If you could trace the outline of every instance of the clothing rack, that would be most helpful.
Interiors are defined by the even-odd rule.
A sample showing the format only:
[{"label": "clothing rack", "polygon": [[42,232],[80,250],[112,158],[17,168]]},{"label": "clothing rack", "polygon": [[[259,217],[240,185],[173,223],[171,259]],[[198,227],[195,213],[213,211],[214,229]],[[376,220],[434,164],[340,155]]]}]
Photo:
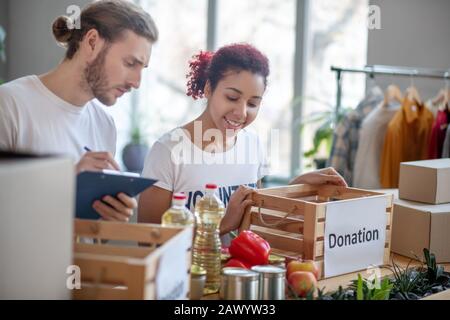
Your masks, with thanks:
[{"label": "clothing rack", "polygon": [[363,73],[369,75],[372,79],[376,75],[405,76],[410,77],[412,82],[415,77],[434,79],[439,79],[450,80],[450,69],[444,70],[425,68],[404,67],[398,66],[374,65],[368,65],[363,68],[344,68],[333,66],[331,67],[331,71],[336,72],[337,87],[337,91],[335,111],[335,121],[337,121],[339,112],[342,104],[342,77],[343,73]]}]

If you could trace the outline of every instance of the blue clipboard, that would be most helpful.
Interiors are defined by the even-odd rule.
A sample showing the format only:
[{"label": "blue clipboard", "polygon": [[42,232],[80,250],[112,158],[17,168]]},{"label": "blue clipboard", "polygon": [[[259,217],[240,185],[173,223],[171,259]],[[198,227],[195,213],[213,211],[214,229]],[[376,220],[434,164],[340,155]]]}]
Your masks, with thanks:
[{"label": "blue clipboard", "polygon": [[104,196],[109,195],[115,197],[122,192],[131,197],[135,197],[141,192],[155,184],[157,180],[145,178],[128,173],[112,172],[106,170],[102,172],[83,172],[77,175],[76,207],[75,216],[80,219],[86,219],[97,220],[102,217],[92,208],[94,201],[101,200]]}]

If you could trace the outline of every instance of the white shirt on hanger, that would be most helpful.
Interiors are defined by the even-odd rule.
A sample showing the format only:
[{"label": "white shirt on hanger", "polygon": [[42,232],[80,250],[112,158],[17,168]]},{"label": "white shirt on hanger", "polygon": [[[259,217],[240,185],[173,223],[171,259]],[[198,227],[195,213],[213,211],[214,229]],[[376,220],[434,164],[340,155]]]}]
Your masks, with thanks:
[{"label": "white shirt on hanger", "polygon": [[381,188],[380,177],[380,173],[381,155],[385,136],[388,125],[394,115],[400,108],[400,103],[393,103],[386,106],[379,105],[363,120],[359,134],[359,140],[358,149],[355,157],[353,186],[358,188],[371,189],[377,189]]}]

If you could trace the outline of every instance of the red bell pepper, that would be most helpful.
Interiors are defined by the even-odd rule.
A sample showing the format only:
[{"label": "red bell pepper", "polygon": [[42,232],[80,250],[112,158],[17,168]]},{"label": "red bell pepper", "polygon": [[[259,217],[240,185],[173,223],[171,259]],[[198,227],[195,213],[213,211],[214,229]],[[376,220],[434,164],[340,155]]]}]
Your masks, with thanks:
[{"label": "red bell pepper", "polygon": [[226,263],[225,267],[236,267],[240,268],[249,269],[251,268],[251,266],[247,264],[247,263],[236,258],[232,258]]},{"label": "red bell pepper", "polygon": [[250,266],[259,265],[264,265],[269,263],[269,256],[271,248],[268,242],[258,235],[249,230],[245,230],[240,233],[237,237],[232,240],[229,249],[231,256]]}]

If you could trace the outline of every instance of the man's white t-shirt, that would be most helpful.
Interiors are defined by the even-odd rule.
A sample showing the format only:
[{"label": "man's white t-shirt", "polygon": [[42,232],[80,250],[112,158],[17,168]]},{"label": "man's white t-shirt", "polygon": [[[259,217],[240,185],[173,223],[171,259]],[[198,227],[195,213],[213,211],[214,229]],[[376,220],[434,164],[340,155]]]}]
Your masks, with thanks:
[{"label": "man's white t-shirt", "polygon": [[241,130],[237,135],[234,147],[225,152],[219,153],[213,153],[202,150],[192,142],[186,130],[177,128],[164,135],[154,143],[146,159],[142,175],[159,180],[155,185],[163,189],[173,192],[184,192],[187,197],[186,207],[193,211],[196,203],[204,194],[206,184],[211,183],[218,185],[217,194],[226,206],[233,192],[241,185],[245,185],[256,188],[257,182],[269,173],[268,167],[264,150],[256,134],[246,129]]},{"label": "man's white t-shirt", "polygon": [[70,104],[57,96],[46,87],[36,75],[23,77],[0,86],[0,150],[37,153],[38,154],[58,154],[70,156],[76,163],[85,152],[84,147],[87,147],[94,151],[108,151],[115,155],[116,145],[116,129],[112,117],[98,104],[93,101],[88,102],[85,106],[81,107]]}]

